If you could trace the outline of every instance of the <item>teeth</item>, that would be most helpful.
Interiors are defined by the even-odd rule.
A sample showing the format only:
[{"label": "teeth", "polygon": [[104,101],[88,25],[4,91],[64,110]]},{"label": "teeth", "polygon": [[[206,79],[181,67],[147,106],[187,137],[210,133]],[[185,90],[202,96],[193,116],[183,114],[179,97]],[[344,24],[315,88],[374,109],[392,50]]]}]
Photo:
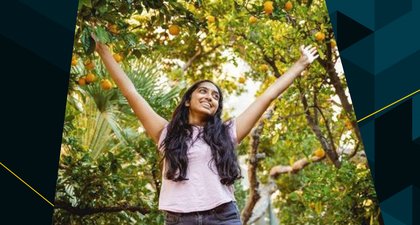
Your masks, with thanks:
[{"label": "teeth", "polygon": [[203,106],[210,108],[210,104],[208,103],[202,103]]}]

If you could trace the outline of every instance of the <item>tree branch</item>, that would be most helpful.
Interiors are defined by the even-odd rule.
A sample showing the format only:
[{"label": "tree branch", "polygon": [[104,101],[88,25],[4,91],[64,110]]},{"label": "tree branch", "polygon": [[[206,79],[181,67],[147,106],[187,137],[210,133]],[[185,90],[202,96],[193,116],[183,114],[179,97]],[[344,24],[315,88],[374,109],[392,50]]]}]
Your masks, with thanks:
[{"label": "tree branch", "polygon": [[183,72],[186,72],[188,69],[193,63],[193,62],[202,57],[204,57],[210,54],[216,50],[217,48],[221,46],[220,44],[218,45],[213,46],[209,51],[203,53],[202,47],[200,42],[200,45],[198,49],[192,57],[186,62],[182,68]]},{"label": "tree branch", "polygon": [[[335,69],[335,65],[333,62],[333,52],[332,48],[330,44],[327,44],[327,60],[323,60],[319,58],[318,57],[318,61],[325,70],[327,73],[335,90],[335,91],[339,98],[343,108],[345,111],[347,116],[350,120],[354,131],[357,138],[360,142],[362,140],[361,137],[360,131],[357,125],[357,121],[353,120],[351,115],[353,114],[353,107],[351,103],[350,103],[343,87],[343,85]],[[330,28],[329,33],[331,34],[333,33],[332,28]],[[333,37],[329,37],[330,40]]]},{"label": "tree branch", "polygon": [[300,83],[298,83],[297,88],[298,88],[301,95],[301,101],[303,105],[304,109],[306,113],[306,117],[308,124],[320,142],[323,148],[327,154],[329,158],[338,169],[341,165],[340,161],[338,159],[338,155],[337,153],[332,146],[328,141],[323,135],[320,128],[315,122],[313,117],[308,109],[309,108],[307,99],[300,85]]},{"label": "tree branch", "polygon": [[248,171],[248,176],[250,188],[249,189],[249,194],[243,210],[241,214],[241,218],[244,224],[247,224],[248,220],[252,216],[252,212],[257,202],[260,198],[259,187],[259,182],[257,176],[258,160],[262,157],[258,157],[258,146],[259,148],[261,134],[263,130],[264,124],[264,119],[268,119],[272,117],[273,112],[274,108],[270,108],[267,113],[265,118],[261,119],[257,127],[253,129],[252,134],[252,140],[251,147],[249,152]]},{"label": "tree branch", "polygon": [[129,206],[125,205],[115,206],[108,206],[93,208],[86,207],[88,208],[75,207],[73,206],[69,203],[61,201],[56,201],[54,205],[55,210],[56,209],[62,209],[67,211],[74,215],[83,216],[91,215],[101,213],[111,213],[124,211],[139,212],[142,214],[147,214],[151,212],[151,210],[144,207],[138,206]]},{"label": "tree branch", "polygon": [[[238,34],[246,40],[257,46],[261,51],[261,53],[263,56],[264,61],[266,61],[272,68],[274,72],[275,77],[278,78],[281,76],[281,75],[275,63],[274,55],[273,58],[271,58],[264,53],[264,48],[260,44],[255,41],[251,40],[248,38],[247,38],[245,34]],[[280,61],[283,63],[286,63],[286,61],[282,56],[278,56],[280,57],[279,60]]]},{"label": "tree branch", "polygon": [[278,188],[273,179],[277,177],[281,174],[288,173],[297,173],[307,166],[311,163],[319,162],[325,159],[325,155],[322,157],[312,156],[310,159],[304,158],[297,161],[291,166],[285,166],[281,165],[273,167],[270,171],[269,183],[262,185],[262,188],[260,188],[260,193],[261,197],[256,204],[251,217],[248,222],[248,224],[253,223],[262,217],[266,211],[270,201],[271,201],[271,196]]},{"label": "tree branch", "polygon": [[187,72],[186,71],[192,64],[197,58],[201,53],[202,51],[201,47],[199,47],[195,54],[186,62],[182,68],[183,72]]},{"label": "tree branch", "polygon": [[243,210],[241,215],[243,223],[246,224],[252,214],[252,211],[256,203],[260,197],[258,189],[259,187],[259,183],[257,178],[257,174],[258,160],[257,158],[258,146],[260,142],[260,136],[262,132],[264,123],[262,119],[258,126],[253,130],[252,135],[252,142],[249,154],[248,171],[248,176],[250,188],[249,189],[249,194]]},{"label": "tree branch", "polygon": [[270,177],[275,178],[279,176],[280,174],[289,173],[296,173],[300,171],[305,167],[314,162],[318,162],[326,158],[324,157],[326,156],[320,157],[316,156],[312,156],[310,159],[304,158],[300,159],[293,163],[293,165],[291,166],[280,165],[272,167],[270,171]]},{"label": "tree branch", "polygon": [[350,120],[354,131],[359,141],[361,141],[361,136],[360,131],[357,125],[357,121],[353,120],[351,115],[353,114],[353,107],[348,100],[347,96],[345,93],[345,91],[338,75],[335,71],[336,70],[333,71],[329,70],[328,74],[331,80],[331,82],[335,90],[335,91],[339,98],[344,110],[345,110],[347,116]]},{"label": "tree branch", "polygon": [[325,117],[322,111],[316,103],[313,104],[315,104],[314,107],[316,110],[317,112],[318,110],[325,123],[325,126],[327,130],[328,136],[330,139],[330,141],[332,149],[333,150],[336,152],[336,146],[335,148],[334,140],[332,132],[330,128],[329,120]]}]

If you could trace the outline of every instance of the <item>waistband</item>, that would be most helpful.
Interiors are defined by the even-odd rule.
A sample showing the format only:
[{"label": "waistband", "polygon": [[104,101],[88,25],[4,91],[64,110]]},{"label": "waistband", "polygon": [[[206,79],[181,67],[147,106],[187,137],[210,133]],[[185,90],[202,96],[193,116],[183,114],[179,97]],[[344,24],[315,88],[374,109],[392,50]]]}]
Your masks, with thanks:
[{"label": "waistband", "polygon": [[186,213],[182,213],[169,211],[164,211],[171,214],[174,214],[180,216],[197,215],[206,215],[214,213],[218,213],[223,211],[227,209],[231,204],[235,204],[235,202],[233,201],[225,203],[224,203],[212,209],[203,211],[198,211]]}]

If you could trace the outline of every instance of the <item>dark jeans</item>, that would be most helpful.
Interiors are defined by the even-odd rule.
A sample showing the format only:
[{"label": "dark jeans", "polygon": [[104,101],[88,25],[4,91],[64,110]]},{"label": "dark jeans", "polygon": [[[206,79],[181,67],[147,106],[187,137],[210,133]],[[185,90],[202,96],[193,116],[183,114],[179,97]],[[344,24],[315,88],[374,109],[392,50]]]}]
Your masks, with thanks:
[{"label": "dark jeans", "polygon": [[239,211],[237,206],[235,202],[228,202],[217,207],[213,209],[205,211],[194,212],[188,213],[177,213],[173,212],[165,211],[165,225],[226,225],[242,225],[240,218]]}]

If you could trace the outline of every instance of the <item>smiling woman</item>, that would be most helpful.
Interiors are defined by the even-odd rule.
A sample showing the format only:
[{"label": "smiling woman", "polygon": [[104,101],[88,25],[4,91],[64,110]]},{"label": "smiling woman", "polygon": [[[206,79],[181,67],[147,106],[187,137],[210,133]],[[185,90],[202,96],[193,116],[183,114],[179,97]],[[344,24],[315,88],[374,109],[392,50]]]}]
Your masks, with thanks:
[{"label": "smiling woman", "polygon": [[189,108],[189,123],[193,125],[203,126],[205,125],[204,121],[206,121],[206,117],[214,116],[219,107],[220,90],[215,84],[210,81],[204,81],[199,83],[196,90],[192,93],[190,98],[185,102],[185,106]]},{"label": "smiling woman", "polygon": [[[340,60],[325,0],[304,1],[272,0],[243,1],[187,0],[141,0],[137,1],[83,0],[80,4],[75,28],[68,93],[55,200],[54,224],[92,225],[97,224],[181,224],[283,224],[287,225],[302,224],[373,224],[380,214],[356,119],[343,72],[333,68]],[[299,44],[315,44],[320,56],[310,68],[304,69],[316,56],[314,48],[308,47],[299,50]],[[241,212],[239,221],[236,205]]]},{"label": "smiling woman", "polygon": [[127,100],[148,134],[154,140],[163,156],[162,186],[159,198],[159,210],[166,211],[165,224],[201,224],[206,221],[210,224],[241,224],[234,194],[233,185],[235,181],[241,178],[241,174],[235,149],[236,145],[248,134],[270,104],[276,98],[290,86],[295,78],[311,63],[318,57],[316,49],[310,46],[300,48],[301,56],[291,68],[279,78],[242,113],[236,118],[224,122],[221,118],[223,107],[223,97],[221,89],[210,80],[203,80],[194,84],[186,91],[174,112],[172,118],[169,122],[155,112],[148,103],[136,90],[133,84],[112,56],[111,52],[105,44],[96,41],[96,49],[113,79]]}]

